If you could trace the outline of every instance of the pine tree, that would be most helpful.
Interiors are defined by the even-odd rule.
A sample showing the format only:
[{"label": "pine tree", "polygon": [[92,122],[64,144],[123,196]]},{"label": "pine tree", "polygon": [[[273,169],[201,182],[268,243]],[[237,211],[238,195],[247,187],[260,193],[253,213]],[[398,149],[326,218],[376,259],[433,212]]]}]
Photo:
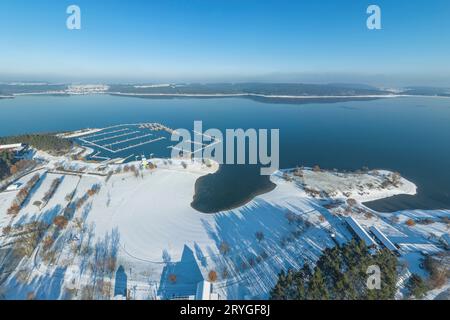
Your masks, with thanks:
[{"label": "pine tree", "polygon": [[412,296],[417,299],[421,299],[425,294],[428,291],[427,286],[425,282],[420,276],[416,274],[412,274],[408,282],[407,287],[410,291],[411,296]]},{"label": "pine tree", "polygon": [[277,283],[270,293],[270,299],[273,300],[285,300],[287,299],[286,290],[286,276],[284,270],[282,270],[279,275],[279,278]]}]

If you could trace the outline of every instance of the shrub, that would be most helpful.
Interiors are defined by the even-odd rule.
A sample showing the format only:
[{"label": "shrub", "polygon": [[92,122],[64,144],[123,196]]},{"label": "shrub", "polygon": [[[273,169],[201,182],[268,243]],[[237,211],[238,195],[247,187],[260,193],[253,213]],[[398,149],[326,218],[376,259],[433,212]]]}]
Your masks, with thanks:
[{"label": "shrub", "polygon": [[27,293],[27,297],[26,300],[35,300],[35,293],[32,291],[31,291]]},{"label": "shrub", "polygon": [[100,189],[100,186],[96,184],[97,185],[93,185],[87,192],[87,195],[90,197],[94,196],[95,194],[99,193]]},{"label": "shrub", "polygon": [[229,276],[229,272],[227,268],[225,266],[222,271],[221,275],[223,279],[227,279]]},{"label": "shrub", "polygon": [[285,214],[285,218],[287,219],[289,224],[292,224],[297,221],[297,215],[291,211],[287,211]]},{"label": "shrub", "polygon": [[255,233],[256,238],[260,243],[263,239],[264,241],[264,233],[261,231],[259,231]]},{"label": "shrub", "polygon": [[417,221],[418,224],[426,225],[433,224],[434,222],[434,220],[430,218],[424,218]]},{"label": "shrub", "polygon": [[398,216],[392,216],[390,219],[391,223],[395,223],[393,224],[399,223],[399,219],[400,220]]},{"label": "shrub", "polygon": [[357,205],[357,201],[355,199],[351,198],[347,199],[347,204],[352,207]]},{"label": "shrub", "polygon": [[177,276],[174,274],[170,274],[168,277],[169,281],[172,283],[176,283],[177,279]]},{"label": "shrub", "polygon": [[70,201],[73,197],[75,195],[76,191],[75,190],[65,196],[65,200],[68,201]]},{"label": "shrub", "polygon": [[74,219],[73,222],[76,228],[80,230],[80,231],[83,230],[84,223],[83,219],[77,217],[77,218]]},{"label": "shrub", "polygon": [[112,170],[110,170],[107,175],[106,180],[105,178],[105,182],[108,182],[114,173]]},{"label": "shrub", "polygon": [[419,299],[423,297],[426,293],[428,289],[425,282],[420,276],[416,274],[412,274],[408,282],[407,287],[410,291],[410,294],[416,298],[417,299]]},{"label": "shrub", "polygon": [[365,217],[368,219],[370,219],[374,217],[373,213],[372,213],[368,211],[366,212],[365,213]]},{"label": "shrub", "polygon": [[106,266],[107,270],[110,272],[114,272],[115,268],[116,270],[116,265],[117,261],[116,257],[112,256],[108,258],[107,257]]},{"label": "shrub", "polygon": [[7,214],[16,216],[20,211],[20,207],[17,203],[13,203],[9,209],[8,207]]},{"label": "shrub", "polygon": [[6,236],[10,234],[12,229],[11,226],[5,226],[7,227],[3,227],[2,232],[2,234]]},{"label": "shrub", "polygon": [[303,177],[303,171],[299,168],[298,168],[294,171],[293,175],[297,177],[301,177],[299,178]]},{"label": "shrub", "polygon": [[229,253],[230,249],[229,245],[227,244],[229,243],[223,242],[222,242],[219,249],[221,253],[225,255]]},{"label": "shrub", "polygon": [[49,201],[53,196],[60,185],[62,181],[62,179],[61,178],[57,178],[55,179],[54,179],[51,185],[49,190],[47,191],[42,200],[45,202]]},{"label": "shrub", "polygon": [[46,251],[53,245],[54,241],[54,239],[50,236],[48,236],[44,238],[43,243],[43,249]]},{"label": "shrub", "polygon": [[260,257],[264,260],[268,258],[268,255],[266,251],[262,251],[260,254]]},{"label": "shrub", "polygon": [[[425,259],[424,264],[425,269],[429,272],[430,276],[429,281],[429,285],[431,289],[443,287],[442,286],[447,283],[447,280],[450,275],[450,271],[446,267],[445,261],[439,261],[439,256],[435,257],[431,256],[427,256]],[[445,253],[442,259],[446,259]]]},{"label": "shrub", "polygon": [[442,217],[441,220],[441,222],[447,225],[450,225],[450,218],[448,217]]},{"label": "shrub", "polygon": [[17,173],[18,171],[18,169],[16,165],[12,165],[10,168],[10,172],[12,176],[13,175]]}]

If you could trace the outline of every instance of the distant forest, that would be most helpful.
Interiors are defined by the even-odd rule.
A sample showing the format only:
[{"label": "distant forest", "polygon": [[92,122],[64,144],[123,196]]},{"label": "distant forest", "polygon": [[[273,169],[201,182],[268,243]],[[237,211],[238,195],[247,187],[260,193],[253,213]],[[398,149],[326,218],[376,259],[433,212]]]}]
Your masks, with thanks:
[{"label": "distant forest", "polygon": [[339,96],[356,95],[380,95],[387,94],[388,92],[367,86],[358,85],[318,84],[300,84],[278,83],[217,83],[215,84],[180,84],[164,86],[153,86],[115,85],[110,86],[110,92],[115,92],[141,94],[234,94],[249,94],[272,95],[286,95],[299,96],[316,95],[320,96],[335,95]]}]

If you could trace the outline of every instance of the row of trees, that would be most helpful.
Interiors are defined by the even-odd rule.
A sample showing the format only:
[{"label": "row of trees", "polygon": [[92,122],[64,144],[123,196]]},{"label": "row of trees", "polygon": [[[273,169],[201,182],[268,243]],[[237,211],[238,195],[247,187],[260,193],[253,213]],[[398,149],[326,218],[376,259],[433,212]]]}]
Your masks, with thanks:
[{"label": "row of trees", "polygon": [[[270,298],[277,300],[325,300],[329,299],[338,300],[371,299],[393,299],[396,291],[396,282],[397,274],[396,270],[397,258],[385,249],[371,255],[363,242],[353,240],[345,245],[326,249],[313,270],[306,262],[300,271],[289,270],[288,272],[281,271],[277,283],[270,293]],[[366,270],[373,265],[379,266],[381,273],[381,288],[370,290],[367,284],[368,275]]]},{"label": "row of trees", "polygon": [[[83,196],[74,200],[68,204],[64,211],[63,216],[69,220],[73,218],[75,211],[81,209],[81,208],[87,201],[90,197],[92,197],[100,192],[101,186],[98,184],[94,184]],[[73,192],[67,195],[66,196],[66,200],[69,201],[74,198],[75,193],[75,189]]]},{"label": "row of trees", "polygon": [[49,189],[45,194],[42,200],[43,203],[45,203],[49,201],[53,196],[60,185],[62,181],[62,178],[57,178],[53,180],[51,185]]}]

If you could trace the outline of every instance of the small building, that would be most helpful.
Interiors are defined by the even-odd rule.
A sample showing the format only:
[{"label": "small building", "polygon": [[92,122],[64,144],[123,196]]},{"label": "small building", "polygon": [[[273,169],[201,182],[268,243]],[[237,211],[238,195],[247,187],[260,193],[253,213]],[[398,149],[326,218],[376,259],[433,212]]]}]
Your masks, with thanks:
[{"label": "small building", "polygon": [[360,240],[364,241],[367,246],[370,247],[378,247],[376,243],[373,239],[361,225],[352,217],[348,217],[347,216],[346,221],[350,228],[353,232]]},{"label": "small building", "polygon": [[196,290],[195,300],[219,300],[219,295],[215,293],[212,293],[213,285],[211,282],[205,280],[200,282],[199,282],[197,286],[197,292]]},{"label": "small building", "polygon": [[390,241],[384,233],[375,226],[370,227],[370,229],[371,233],[375,236],[375,238],[389,250],[395,253],[399,252],[398,251],[398,248]]},{"label": "small building", "polygon": [[0,145],[0,151],[4,151],[8,150],[13,151],[21,151],[24,147],[22,143],[17,143],[19,144],[8,144]]}]

